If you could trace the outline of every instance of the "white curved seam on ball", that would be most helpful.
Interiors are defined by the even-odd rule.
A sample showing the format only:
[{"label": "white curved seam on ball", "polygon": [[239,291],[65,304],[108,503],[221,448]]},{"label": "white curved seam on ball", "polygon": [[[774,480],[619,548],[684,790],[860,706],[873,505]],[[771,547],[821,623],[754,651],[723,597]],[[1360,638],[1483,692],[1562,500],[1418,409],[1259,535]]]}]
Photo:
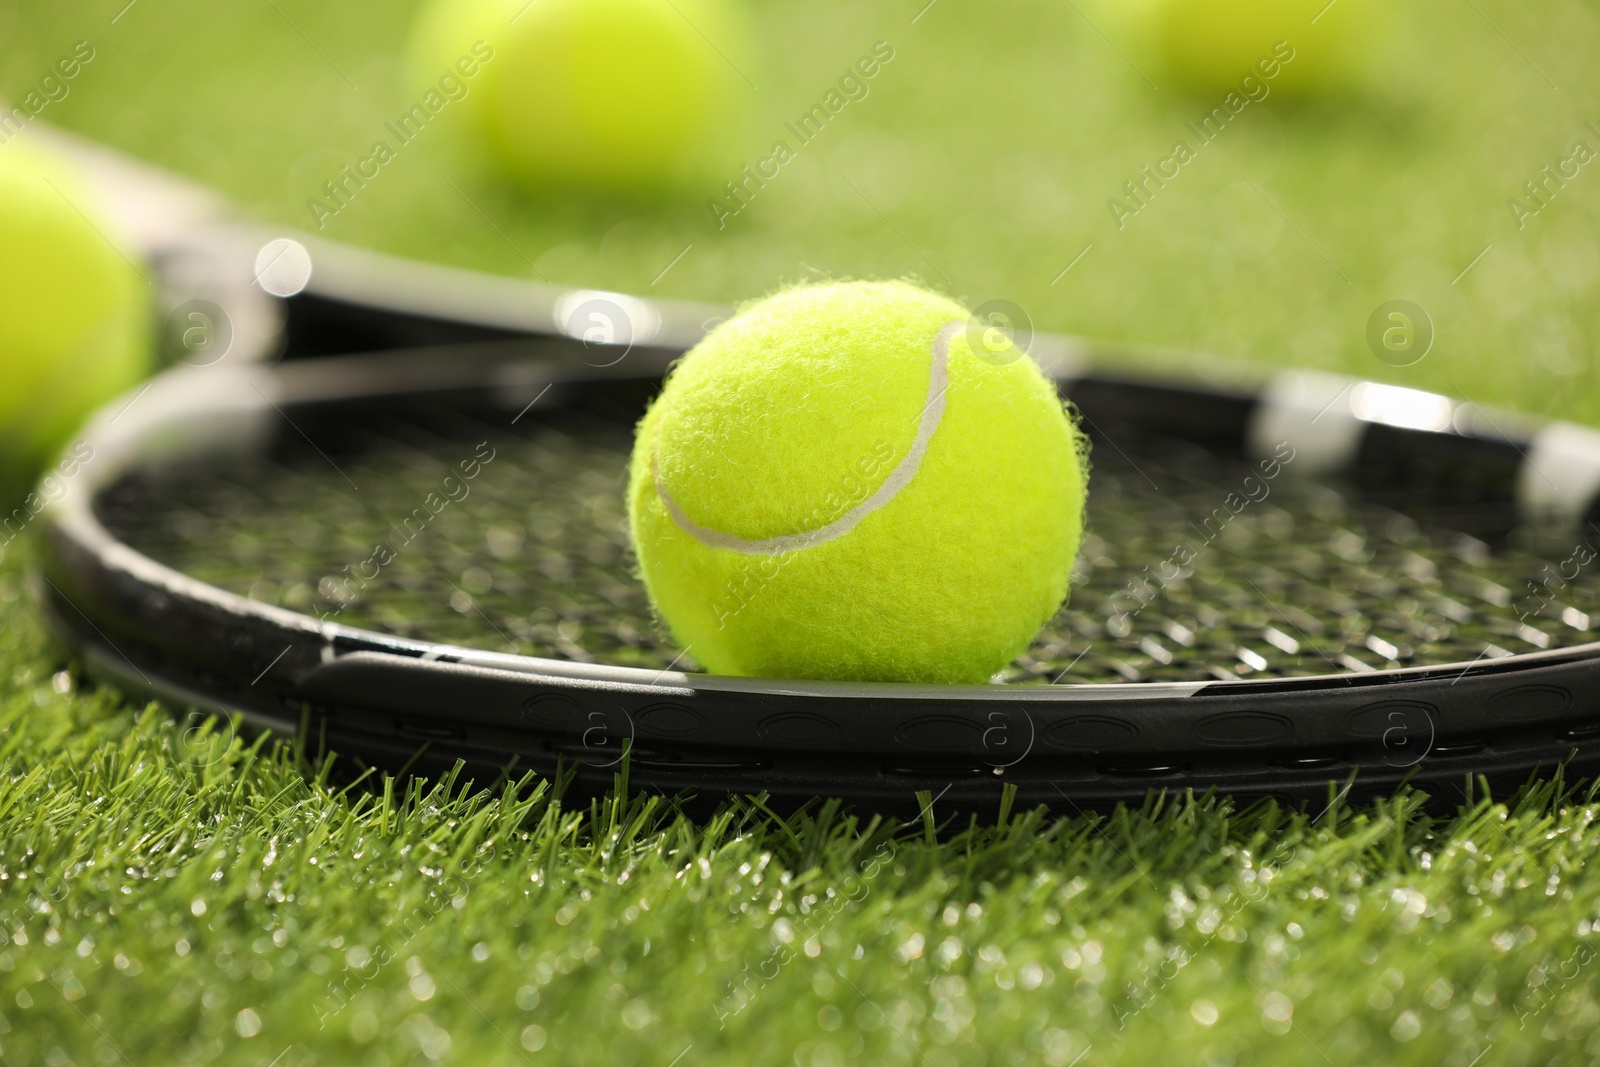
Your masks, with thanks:
[{"label": "white curved seam on ball", "polygon": [[946,406],[946,393],[949,384],[948,363],[950,342],[967,326],[963,321],[952,321],[941,327],[931,344],[931,362],[927,399],[919,420],[917,433],[907,454],[873,494],[834,521],[810,531],[752,540],[705,527],[691,520],[671,495],[661,478],[658,449],[652,448],[651,465],[656,491],[670,517],[678,527],[704,545],[750,555],[778,555],[821,545],[849,533],[864,519],[890,502],[917,474],[933,436],[942,421]]}]

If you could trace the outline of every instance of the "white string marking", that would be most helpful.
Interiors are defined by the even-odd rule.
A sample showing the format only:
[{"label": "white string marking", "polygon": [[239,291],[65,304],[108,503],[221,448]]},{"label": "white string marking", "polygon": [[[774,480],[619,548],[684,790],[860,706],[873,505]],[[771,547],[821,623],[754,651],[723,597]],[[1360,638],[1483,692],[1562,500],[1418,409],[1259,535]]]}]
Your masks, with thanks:
[{"label": "white string marking", "polygon": [[931,345],[931,364],[926,404],[920,416],[917,433],[908,453],[873,494],[834,521],[812,530],[755,540],[747,539],[701,526],[687,516],[668,490],[661,477],[657,450],[652,450],[652,471],[657,492],[666,510],[677,526],[704,545],[750,555],[779,555],[820,545],[848,534],[866,517],[889,503],[916,476],[934,434],[942,421],[946,406],[946,393],[949,384],[948,363],[950,343],[968,324],[953,320],[938,331]]}]

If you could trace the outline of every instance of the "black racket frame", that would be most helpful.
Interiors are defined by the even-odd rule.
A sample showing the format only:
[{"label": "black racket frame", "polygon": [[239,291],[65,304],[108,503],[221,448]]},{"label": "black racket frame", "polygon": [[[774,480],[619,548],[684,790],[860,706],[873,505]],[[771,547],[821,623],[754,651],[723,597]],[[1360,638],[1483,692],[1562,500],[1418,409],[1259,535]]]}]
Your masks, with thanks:
[{"label": "black racket frame", "polygon": [[[168,568],[117,541],[97,516],[96,499],[135,470],[175,470],[309,436],[325,444],[361,421],[419,407],[533,421],[575,407],[635,415],[717,308],[656,304],[656,322],[620,355],[548,327],[550,302],[497,317],[463,312],[391,263],[318,249],[319,280],[279,305],[288,357],[279,362],[169,370],[131,407],[111,406],[85,434],[96,455],[88,476],[47,510],[37,591],[53,629],[100,674],[181,708],[224,713],[375,766],[433,774],[463,759],[475,775],[574,772],[577,789],[605,790],[626,761],[631,786],[713,802],[728,794],[765,793],[784,807],[831,795],[876,810],[914,815],[931,796],[940,810],[996,811],[1008,786],[1015,804],[1071,810],[1140,802],[1153,789],[1194,789],[1320,805],[1339,787],[1365,797],[1413,780],[1450,799],[1478,774],[1506,786],[1564,764],[1577,776],[1600,771],[1600,643],[1456,664],[1336,675],[1186,683],[947,686],[831,683],[721,677],[520,657],[410,640],[319,620],[223,591]],[[1368,418],[1341,475],[1370,497],[1499,539],[1517,523],[1516,484],[1532,441],[1467,424],[1420,430]],[[1123,444],[1144,435],[1187,441],[1223,456],[1242,456],[1266,389],[1086,370],[1119,362],[1069,339],[1039,336],[1036,351],[1099,438]]]}]

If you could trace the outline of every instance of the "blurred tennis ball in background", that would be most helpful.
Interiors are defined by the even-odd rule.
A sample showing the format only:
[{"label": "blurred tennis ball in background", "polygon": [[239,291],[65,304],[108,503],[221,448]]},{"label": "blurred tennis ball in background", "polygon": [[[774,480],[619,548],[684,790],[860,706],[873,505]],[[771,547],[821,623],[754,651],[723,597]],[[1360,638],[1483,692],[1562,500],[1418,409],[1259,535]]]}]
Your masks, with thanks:
[{"label": "blurred tennis ball in background", "polygon": [[1065,598],[1082,530],[1087,478],[1083,443],[1053,385],[1000,327],[975,325],[961,305],[908,284],[860,282],[796,288],[759,302],[715,329],[683,359],[640,424],[630,468],[629,518],[641,572],[653,602],[687,652],[716,673],[767,677],[953,683],[983,683],[1023,651]]},{"label": "blurred tennis ball in background", "polygon": [[116,233],[73,167],[65,160],[19,139],[0,147],[0,494],[10,501],[93,410],[139,381],[151,368],[151,305],[149,288],[137,268],[111,243]]},{"label": "blurred tennis ball in background", "polygon": [[636,191],[671,186],[701,174],[750,89],[734,66],[748,54],[742,14],[730,0],[435,0],[418,16],[411,52],[414,78],[425,87],[452,73],[467,92],[451,105],[501,167],[530,184]]},{"label": "blurred tennis ball in background", "polygon": [[1274,91],[1301,97],[1346,88],[1358,82],[1379,41],[1381,30],[1378,0],[1101,0],[1135,46],[1136,53],[1155,67],[1150,72],[1159,83],[1208,94],[1237,90],[1248,74]]}]

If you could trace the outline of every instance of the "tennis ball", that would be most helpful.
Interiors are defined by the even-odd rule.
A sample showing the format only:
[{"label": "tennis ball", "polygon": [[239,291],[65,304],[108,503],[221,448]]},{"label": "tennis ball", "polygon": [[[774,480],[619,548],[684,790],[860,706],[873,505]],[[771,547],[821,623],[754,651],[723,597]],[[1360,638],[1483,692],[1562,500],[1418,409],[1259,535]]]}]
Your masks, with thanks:
[{"label": "tennis ball", "polygon": [[684,649],[715,673],[772,677],[955,683],[983,682],[1021,653],[1064,600],[1080,537],[1087,480],[1086,448],[1051,382],[998,331],[978,332],[961,305],[909,284],[854,282],[791,289],[754,304],[716,328],[682,359],[638,427],[628,488],[629,518],[641,574],[654,603]]},{"label": "tennis ball", "polygon": [[1156,78],[1201,93],[1220,94],[1239,89],[1247,76],[1272,91],[1294,96],[1306,96],[1347,87],[1356,82],[1378,42],[1380,11],[1375,0],[1226,0],[1124,0],[1119,14],[1139,43],[1138,51],[1157,67]]},{"label": "tennis ball", "polygon": [[466,93],[453,104],[502,168],[533,185],[563,185],[612,190],[646,190],[698,177],[747,86],[734,66],[744,56],[744,33],[737,9],[723,0],[437,0],[420,15],[414,35],[413,64],[419,82],[430,83],[450,74]]},{"label": "tennis ball", "polygon": [[18,139],[0,149],[0,311],[0,492],[12,493],[52,454],[94,409],[134,384],[148,371],[152,344],[148,285],[137,269],[111,241],[114,232],[71,164]]}]

